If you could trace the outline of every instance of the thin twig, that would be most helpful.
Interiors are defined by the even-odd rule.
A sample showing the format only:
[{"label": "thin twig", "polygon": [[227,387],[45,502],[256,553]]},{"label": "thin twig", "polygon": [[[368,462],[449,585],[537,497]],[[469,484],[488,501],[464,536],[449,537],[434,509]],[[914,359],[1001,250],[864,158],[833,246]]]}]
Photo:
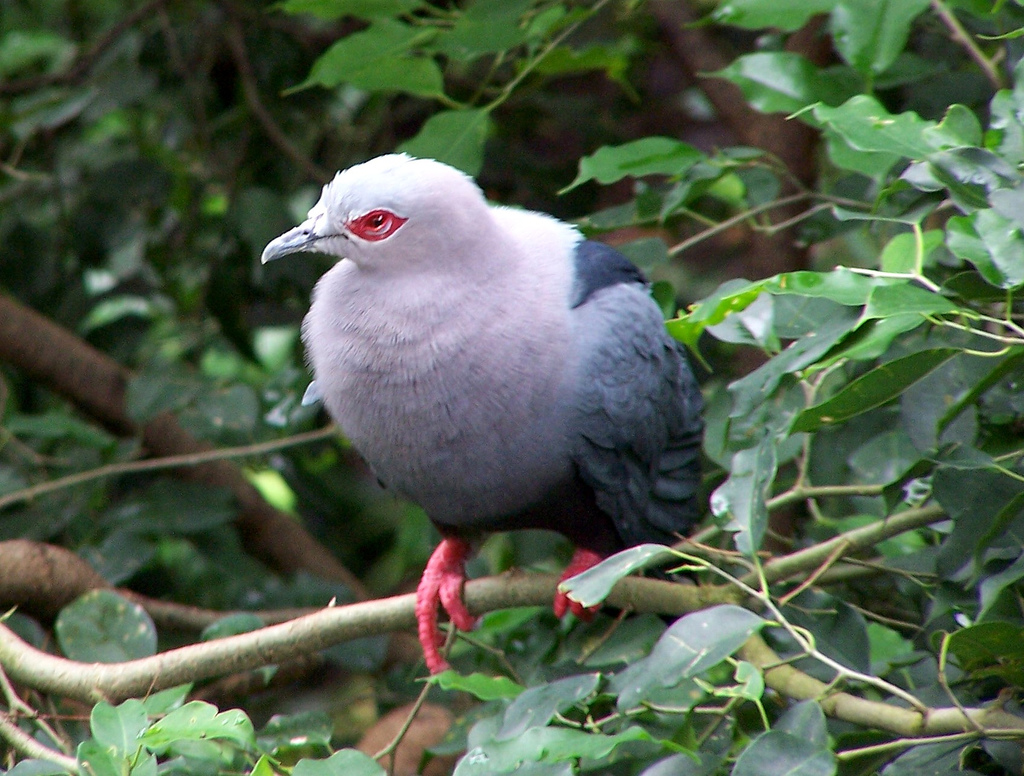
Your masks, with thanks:
[{"label": "thin twig", "polygon": [[331,425],[320,429],[266,442],[152,459],[111,464],[48,481],[0,496],[0,509],[56,491],[100,479],[128,474],[199,465],[213,461],[262,454],[329,438],[337,435],[337,428]]},{"label": "thin twig", "polygon": [[19,728],[12,716],[6,712],[0,711],[0,736],[14,749],[29,758],[43,760],[54,763],[74,774],[80,774],[77,760],[47,747]]},{"label": "thin twig", "polygon": [[950,32],[954,42],[959,44],[966,51],[968,55],[981,69],[989,81],[996,90],[1004,88],[1003,78],[993,61],[984,54],[954,14],[945,4],[942,0],[931,0],[931,6],[933,10],[940,18]]},{"label": "thin twig", "polygon": [[261,100],[255,75],[246,48],[243,35],[237,20],[231,19],[225,31],[225,39],[234,61],[242,87],[243,97],[248,108],[260,124],[268,138],[276,146],[314,181],[320,183],[329,179],[330,172],[316,164],[294,145],[272,116]]}]

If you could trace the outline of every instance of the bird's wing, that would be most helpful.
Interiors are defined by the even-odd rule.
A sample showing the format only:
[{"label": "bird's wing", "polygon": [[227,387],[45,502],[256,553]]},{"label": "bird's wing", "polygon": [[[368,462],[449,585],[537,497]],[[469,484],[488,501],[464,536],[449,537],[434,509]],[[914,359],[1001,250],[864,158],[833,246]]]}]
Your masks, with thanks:
[{"label": "bird's wing", "polygon": [[[666,334],[660,311],[642,284],[613,271],[604,273],[613,280],[594,289],[573,309],[575,329],[582,359],[575,397],[572,454],[582,480],[593,489],[599,509],[610,515],[626,547],[650,541],[671,542],[675,534],[686,535],[700,515],[696,496],[699,484],[699,450],[703,428],[701,393],[680,346]],[[606,254],[605,260],[620,261]]]}]

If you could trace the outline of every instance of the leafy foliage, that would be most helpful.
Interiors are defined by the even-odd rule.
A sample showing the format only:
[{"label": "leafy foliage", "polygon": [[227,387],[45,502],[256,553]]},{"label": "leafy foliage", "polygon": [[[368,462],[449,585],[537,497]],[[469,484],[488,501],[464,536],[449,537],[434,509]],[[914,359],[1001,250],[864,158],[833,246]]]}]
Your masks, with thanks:
[{"label": "leafy foliage", "polygon": [[[817,165],[809,179],[718,116],[708,144],[693,116],[724,107],[675,82],[672,101],[657,90],[680,19],[652,6],[598,2],[289,0],[277,5],[148,3],[138,8],[89,0],[67,15],[46,4],[11,3],[0,18],[1,306],[16,297],[78,335],[57,372],[70,371],[79,346],[110,355],[70,386],[18,359],[33,351],[6,328],[0,384],[0,539],[35,539],[71,549],[105,580],[150,598],[97,589],[40,603],[22,590],[0,633],[0,666],[15,676],[14,637],[74,660],[60,670],[83,677],[93,664],[158,659],[185,641],[197,641],[195,678],[234,672],[243,652],[268,655],[260,627],[278,607],[315,606],[398,590],[419,571],[435,537],[420,511],[381,496],[345,446],[324,439],[294,448],[275,440],[314,428],[318,410],[300,403],[307,383],[296,326],[320,269],[311,261],[263,269],[256,259],[265,242],[301,217],[329,170],[393,148],[441,159],[480,176],[489,194],[575,218],[587,234],[614,240],[657,281],[652,290],[669,312],[668,329],[706,367],[708,520],[694,541],[676,548],[634,547],[562,586],[588,607],[605,599],[644,613],[558,623],[547,608],[497,609],[450,648],[454,670],[417,684],[418,667],[386,653],[385,626],[322,652],[316,679],[335,689],[312,710],[281,714],[283,695],[187,684],[122,700],[114,688],[90,688],[88,715],[45,669],[0,688],[0,774],[122,773],[385,774],[398,745],[353,748],[381,710],[419,698],[458,710],[451,731],[426,746],[424,761],[455,755],[454,774],[816,774],[1020,773],[1024,722],[1015,693],[1024,678],[1020,615],[1024,330],[1018,293],[1024,284],[1024,62],[1015,41],[1024,25],[1024,4],[934,0],[721,0],[710,12],[700,45],[740,47],[701,83],[741,93],[752,112],[783,115],[807,127]],[[347,586],[310,568],[268,569],[273,552],[254,552],[240,487],[187,480],[140,458],[170,431],[243,456],[247,487],[305,522],[354,573]],[[740,233],[784,234],[806,247],[805,266],[747,279],[718,274]],[[482,576],[516,565],[554,571],[550,535],[491,538],[472,571]],[[290,667],[267,656],[246,687],[282,684]],[[121,392],[118,415],[88,390],[101,383]],[[658,566],[669,580],[634,586],[625,577]],[[693,108],[684,125],[667,106],[682,94]],[[157,598],[194,606],[168,613]]]}]

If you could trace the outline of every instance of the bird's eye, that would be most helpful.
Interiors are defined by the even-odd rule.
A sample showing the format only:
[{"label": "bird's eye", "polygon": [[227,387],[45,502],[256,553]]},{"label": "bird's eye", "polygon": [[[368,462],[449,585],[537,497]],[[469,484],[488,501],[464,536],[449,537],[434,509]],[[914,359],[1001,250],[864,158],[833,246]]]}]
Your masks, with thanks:
[{"label": "bird's eye", "polygon": [[383,240],[390,236],[402,226],[408,219],[386,210],[379,209],[371,211],[350,221],[347,225],[348,229],[356,236],[364,240],[374,242]]}]

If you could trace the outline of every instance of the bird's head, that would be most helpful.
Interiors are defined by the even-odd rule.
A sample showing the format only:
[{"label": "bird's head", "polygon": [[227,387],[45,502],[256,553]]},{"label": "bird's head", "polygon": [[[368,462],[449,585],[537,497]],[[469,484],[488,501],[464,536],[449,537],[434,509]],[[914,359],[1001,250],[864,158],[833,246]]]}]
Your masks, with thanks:
[{"label": "bird's head", "polygon": [[456,169],[435,160],[414,158],[404,154],[388,154],[344,170],[323,188],[321,196],[303,223],[271,241],[262,252],[262,263],[298,252],[312,252],[351,260],[361,267],[401,269],[419,263],[436,262],[451,254],[450,248],[486,223],[488,206],[479,188],[472,179]]}]

